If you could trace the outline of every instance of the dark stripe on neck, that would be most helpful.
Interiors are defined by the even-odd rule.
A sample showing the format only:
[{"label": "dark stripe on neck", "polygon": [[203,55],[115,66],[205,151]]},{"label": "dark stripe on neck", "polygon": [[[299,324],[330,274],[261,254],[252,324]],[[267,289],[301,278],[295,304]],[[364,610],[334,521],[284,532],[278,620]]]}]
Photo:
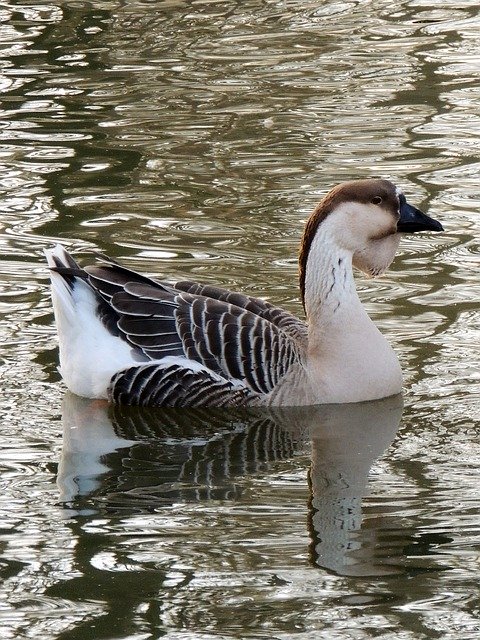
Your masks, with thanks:
[{"label": "dark stripe on neck", "polygon": [[306,223],[300,247],[299,260],[299,282],[302,304],[305,311],[305,294],[306,272],[308,259],[311,246],[320,225],[337,204],[335,196],[336,194],[332,191],[320,202],[310,216]]}]

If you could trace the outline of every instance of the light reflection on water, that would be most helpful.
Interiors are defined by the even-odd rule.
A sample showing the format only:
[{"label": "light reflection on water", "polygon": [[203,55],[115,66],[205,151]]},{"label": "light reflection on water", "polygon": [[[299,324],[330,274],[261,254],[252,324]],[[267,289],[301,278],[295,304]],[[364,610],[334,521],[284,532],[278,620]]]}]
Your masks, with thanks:
[{"label": "light reflection on water", "polygon": [[[2,456],[0,479],[0,624],[4,638],[226,638],[438,638],[478,639],[479,465],[479,174],[478,3],[469,0],[435,3],[430,0],[211,2],[40,2],[5,2],[0,9],[0,296]],[[115,411],[62,396],[42,249],[60,239],[80,254],[96,248],[145,271],[168,277],[191,277],[253,292],[299,313],[295,258],[302,223],[322,193],[338,180],[375,174],[389,177],[444,223],[446,234],[405,239],[392,271],[381,281],[358,280],[365,306],[399,351],[405,374],[405,408],[401,423],[398,409],[366,416],[317,409],[295,416],[200,416],[186,412],[176,421],[162,413],[150,415]]]}]

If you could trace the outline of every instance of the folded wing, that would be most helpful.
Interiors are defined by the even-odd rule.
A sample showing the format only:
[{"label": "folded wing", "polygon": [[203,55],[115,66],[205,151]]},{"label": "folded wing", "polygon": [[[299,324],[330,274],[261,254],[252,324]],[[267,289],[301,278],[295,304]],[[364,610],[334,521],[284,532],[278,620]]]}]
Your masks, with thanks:
[{"label": "folded wing", "polygon": [[[218,288],[191,282],[181,282],[171,285],[150,279],[111,262],[99,266],[87,267],[88,281],[106,303],[101,309],[102,319],[111,330],[119,332],[130,344],[152,361],[168,357],[178,358],[176,366],[181,368],[183,359],[198,363],[224,380],[239,380],[251,393],[268,394],[301,356],[303,343],[306,338],[306,327],[300,320],[264,301]],[[176,380],[182,376],[176,371]]]}]

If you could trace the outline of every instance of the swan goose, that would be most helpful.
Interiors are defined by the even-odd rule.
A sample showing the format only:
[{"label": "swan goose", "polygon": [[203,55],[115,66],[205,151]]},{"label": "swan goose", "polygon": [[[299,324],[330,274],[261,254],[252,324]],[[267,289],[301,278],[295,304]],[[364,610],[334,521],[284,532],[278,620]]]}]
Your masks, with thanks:
[{"label": "swan goose", "polygon": [[142,406],[172,406],[305,405],[367,401],[400,393],[403,379],[396,354],[365,311],[356,291],[352,266],[373,277],[382,274],[393,260],[403,233],[443,230],[441,224],[407,203],[404,194],[389,181],[380,178],[349,181],[334,187],[320,202],[306,223],[299,257],[300,287],[307,323],[261,299],[186,280],[170,284],[140,275],[101,255],[96,265],[81,268],[60,244],[46,253],[51,275],[53,304],[59,338],[60,372],[68,388],[77,395]]}]

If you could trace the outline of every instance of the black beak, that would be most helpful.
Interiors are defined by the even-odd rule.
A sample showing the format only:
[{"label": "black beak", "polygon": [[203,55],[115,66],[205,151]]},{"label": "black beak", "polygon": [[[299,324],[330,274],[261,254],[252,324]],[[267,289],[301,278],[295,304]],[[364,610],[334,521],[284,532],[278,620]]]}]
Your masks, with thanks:
[{"label": "black beak", "polygon": [[400,207],[400,217],[397,226],[397,231],[404,233],[413,233],[421,231],[444,231],[443,227],[441,223],[425,214],[418,209],[408,204],[403,194],[399,195]]}]

